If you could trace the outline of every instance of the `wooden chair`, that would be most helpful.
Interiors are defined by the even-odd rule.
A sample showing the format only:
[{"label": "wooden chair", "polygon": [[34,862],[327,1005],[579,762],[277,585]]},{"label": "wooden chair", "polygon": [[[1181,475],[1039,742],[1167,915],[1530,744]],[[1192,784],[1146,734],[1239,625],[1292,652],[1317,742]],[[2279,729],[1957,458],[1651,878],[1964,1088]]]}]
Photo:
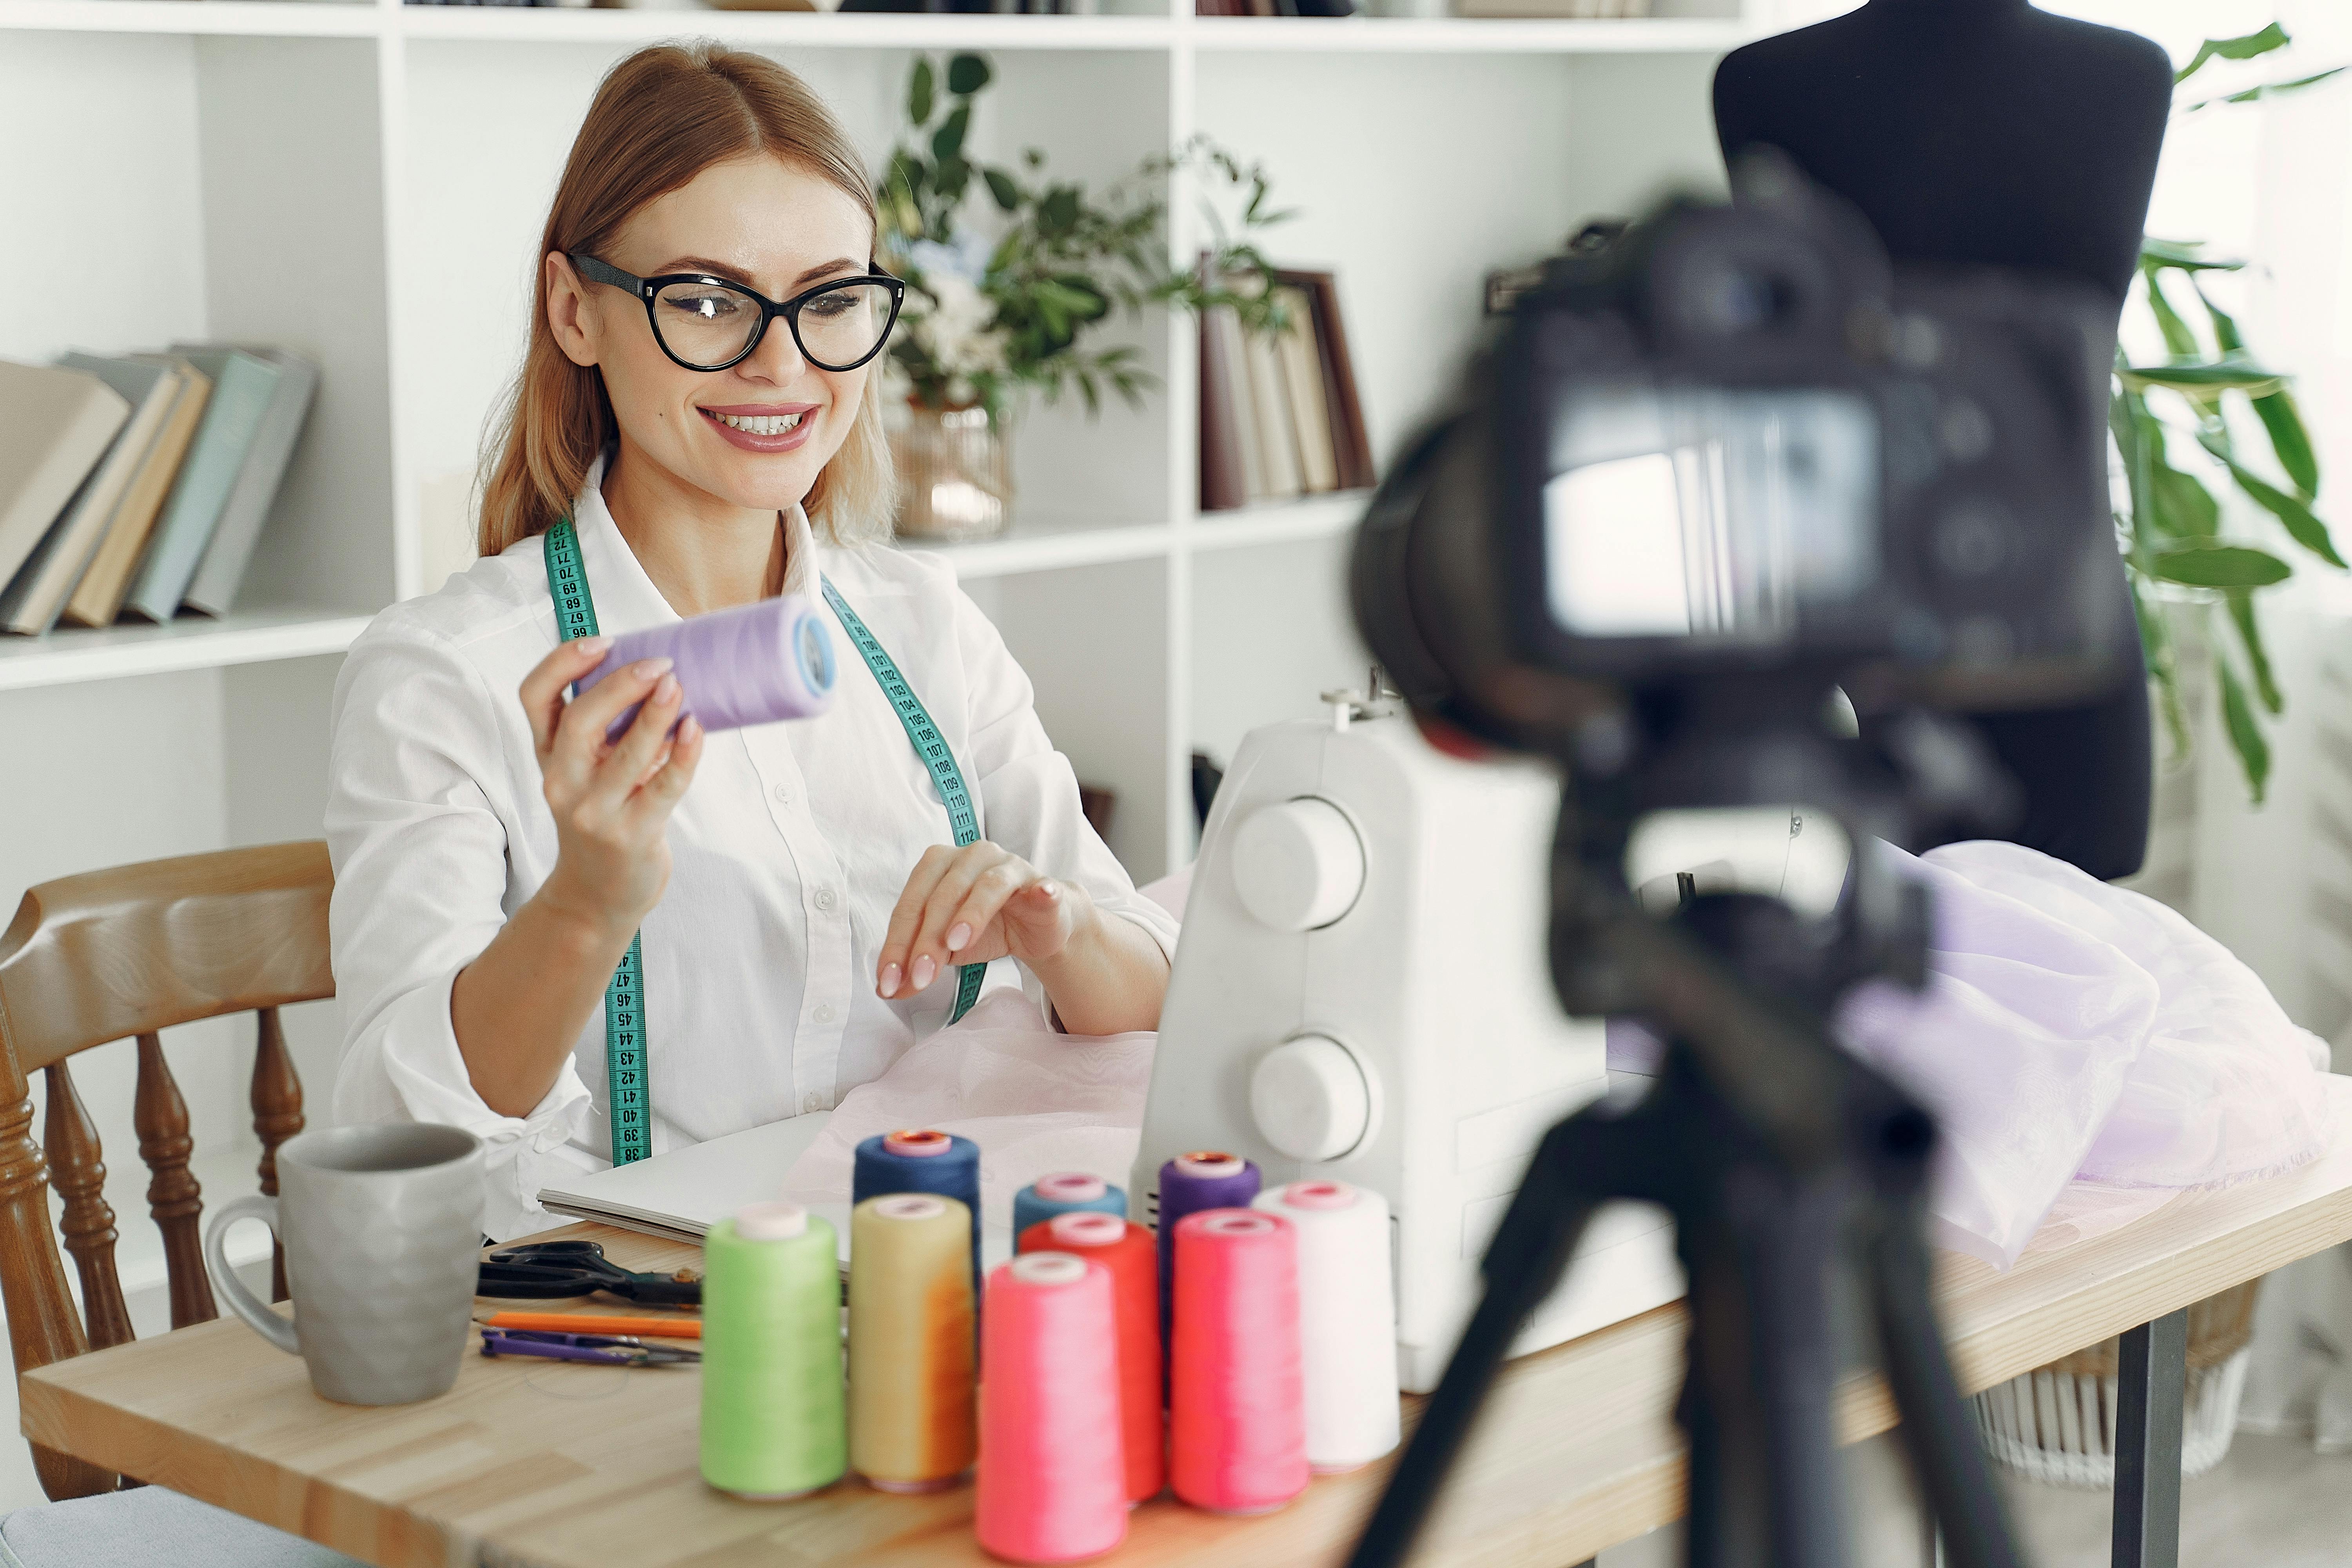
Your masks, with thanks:
[{"label": "wooden chair", "polygon": [[[304,1125],[301,1089],[283,1040],[278,1008],[334,994],[327,924],[332,874],[324,843],[307,841],[148,862],[53,880],[29,889],[0,943],[0,1291],[18,1373],[133,1338],[114,1263],[115,1215],[103,1197],[104,1166],[98,1136],[71,1081],[67,1058],[93,1047],[136,1037],[138,1058],[134,1121],[141,1153],[152,1172],[148,1204],[164,1239],[173,1328],[217,1316],[200,1247],[201,1190],[187,1166],[192,1148],[186,1107],[159,1044],[162,1028],[232,1013],[256,1012],[259,1037],[250,1089],[263,1194],[276,1194],[275,1151]],[[118,1476],[35,1445],[35,1466],[52,1500],[115,1491]],[[50,1173],[64,1201],[60,1227],[79,1275],[86,1322],[76,1317],[48,1217]],[[31,1138],[30,1074],[46,1074],[45,1154]],[[286,1298],[282,1256],[273,1265],[273,1300]]]}]

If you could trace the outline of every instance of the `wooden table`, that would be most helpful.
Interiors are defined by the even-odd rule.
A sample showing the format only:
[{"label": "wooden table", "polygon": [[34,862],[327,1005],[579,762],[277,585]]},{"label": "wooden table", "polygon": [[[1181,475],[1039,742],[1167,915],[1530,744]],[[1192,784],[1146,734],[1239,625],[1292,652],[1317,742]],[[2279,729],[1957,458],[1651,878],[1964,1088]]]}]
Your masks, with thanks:
[{"label": "wooden table", "polygon": [[[24,1432],[35,1441],[210,1501],[390,1568],[713,1568],[860,1563],[881,1568],[986,1563],[970,1532],[971,1488],[928,1498],[887,1497],[850,1482],[795,1504],[743,1504],[706,1489],[697,1473],[698,1372],[587,1367],[470,1357],[450,1394],[418,1405],[362,1410],[313,1395],[300,1361],[276,1352],[238,1321],[223,1320],[38,1369],[20,1380]],[[1681,1373],[1682,1311],[1669,1306],[1509,1364],[1425,1542],[1421,1562],[1560,1568],[1681,1515],[1684,1448],[1670,1415]],[[2126,1227],[2062,1250],[2031,1252],[2007,1275],[1963,1257],[1941,1258],[1937,1294],[1963,1388],[1979,1390],[2352,1237],[2352,1137],[2323,1159],[2279,1178],[2186,1194]],[[1339,1562],[1386,1474],[1380,1467],[1318,1481],[1283,1512],[1250,1521],[1216,1518],[1162,1500],[1138,1510],[1118,1568],[1315,1564]],[[1893,1405],[1874,1378],[1856,1376],[1841,1392],[1842,1431],[1853,1441],[1893,1426]],[[595,1226],[575,1226],[632,1268],[676,1267],[692,1249]],[[2335,1081],[2339,1109],[2352,1113],[2352,1082]]]}]

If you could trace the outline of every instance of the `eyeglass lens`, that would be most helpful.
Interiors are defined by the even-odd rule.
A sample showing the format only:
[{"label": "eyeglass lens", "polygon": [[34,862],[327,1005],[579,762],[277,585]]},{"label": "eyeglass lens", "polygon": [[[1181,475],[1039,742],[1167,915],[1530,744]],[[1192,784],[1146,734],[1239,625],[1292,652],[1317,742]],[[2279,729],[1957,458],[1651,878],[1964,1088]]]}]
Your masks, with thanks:
[{"label": "eyeglass lens", "polygon": [[[656,298],[655,322],[666,347],[678,358],[696,365],[719,366],[738,359],[759,330],[763,315],[760,301],[742,291],[716,284],[676,283],[665,287]],[[885,286],[868,282],[847,282],[810,297],[800,307],[796,322],[802,352],[820,368],[841,369],[853,366],[875,351],[890,320],[891,295]]]}]

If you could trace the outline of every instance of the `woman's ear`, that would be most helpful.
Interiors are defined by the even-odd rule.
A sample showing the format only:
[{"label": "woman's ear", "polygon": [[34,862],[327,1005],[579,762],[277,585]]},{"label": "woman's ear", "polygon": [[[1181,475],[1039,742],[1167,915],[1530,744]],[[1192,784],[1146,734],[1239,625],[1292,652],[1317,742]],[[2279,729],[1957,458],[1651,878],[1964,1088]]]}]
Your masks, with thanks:
[{"label": "woman's ear", "polygon": [[589,307],[585,286],[565,254],[551,250],[544,261],[546,306],[551,331],[561,351],[574,363],[585,368],[600,363],[597,313]]}]

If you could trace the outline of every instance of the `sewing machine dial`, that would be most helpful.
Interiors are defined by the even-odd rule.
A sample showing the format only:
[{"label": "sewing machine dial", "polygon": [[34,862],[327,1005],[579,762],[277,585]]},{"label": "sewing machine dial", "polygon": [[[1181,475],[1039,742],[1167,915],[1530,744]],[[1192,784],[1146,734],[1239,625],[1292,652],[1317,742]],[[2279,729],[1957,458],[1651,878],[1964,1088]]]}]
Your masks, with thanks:
[{"label": "sewing machine dial", "polygon": [[1354,826],[1338,806],[1313,795],[1260,807],[1242,824],[1234,840],[1233,872],[1239,900],[1253,917],[1277,931],[1302,931],[1331,925],[1351,910],[1363,888],[1367,858]]},{"label": "sewing machine dial", "polygon": [[1339,1159],[1358,1147],[1370,1130],[1372,1104],[1369,1070],[1349,1048],[1326,1036],[1308,1034],[1287,1039],[1263,1057],[1251,1075],[1251,1112],[1260,1133],[1281,1153],[1306,1163]]}]

